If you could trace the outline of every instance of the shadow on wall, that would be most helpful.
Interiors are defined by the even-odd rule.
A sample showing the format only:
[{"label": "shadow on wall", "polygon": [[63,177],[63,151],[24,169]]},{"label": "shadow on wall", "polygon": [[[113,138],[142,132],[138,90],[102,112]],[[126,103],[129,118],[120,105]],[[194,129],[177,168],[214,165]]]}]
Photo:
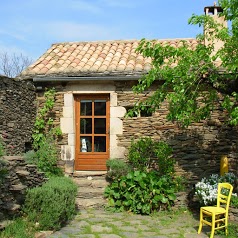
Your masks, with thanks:
[{"label": "shadow on wall", "polygon": [[207,176],[213,173],[220,173],[220,160],[223,155],[227,155],[229,163],[229,172],[234,172],[236,175],[238,171],[237,150],[237,143],[238,133],[237,128],[226,125],[221,126],[213,126],[195,127],[191,130],[182,130],[170,137],[168,143],[172,146],[173,150],[174,157],[177,162],[177,166],[176,171],[181,175],[185,175],[190,182],[194,184],[202,178]]}]

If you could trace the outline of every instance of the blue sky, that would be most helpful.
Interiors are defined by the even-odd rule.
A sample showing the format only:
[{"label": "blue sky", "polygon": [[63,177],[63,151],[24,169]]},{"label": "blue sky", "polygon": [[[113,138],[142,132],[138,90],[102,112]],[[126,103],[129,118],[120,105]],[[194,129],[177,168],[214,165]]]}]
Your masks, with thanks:
[{"label": "blue sky", "polygon": [[202,30],[196,27],[187,25],[188,19],[193,13],[198,14],[203,14],[203,10],[205,6],[213,5],[213,0],[0,0],[0,7],[1,11],[0,18],[0,52],[21,53],[35,60],[39,57],[54,43],[72,41],[89,41],[108,40],[131,39],[139,39],[143,38],[152,39],[183,38],[193,38]]}]

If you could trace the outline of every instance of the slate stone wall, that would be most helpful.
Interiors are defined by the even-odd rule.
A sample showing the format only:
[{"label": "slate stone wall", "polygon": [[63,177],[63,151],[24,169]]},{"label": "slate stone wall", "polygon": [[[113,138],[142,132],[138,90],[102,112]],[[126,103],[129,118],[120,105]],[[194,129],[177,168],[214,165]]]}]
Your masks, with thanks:
[{"label": "slate stone wall", "polygon": [[[160,109],[155,112],[152,116],[148,117],[120,118],[123,120],[123,135],[117,135],[118,145],[128,149],[132,139],[137,139],[148,136],[156,140],[162,140],[167,142],[173,149],[173,154],[176,161],[176,170],[177,174],[186,177],[190,183],[195,183],[203,177],[207,176],[213,173],[219,173],[221,155],[227,155],[229,160],[229,171],[236,173],[238,176],[238,161],[237,157],[238,133],[238,128],[229,126],[225,124],[224,112],[218,110],[214,112],[211,119],[197,123],[193,123],[192,125],[185,129],[180,128],[176,123],[168,122],[166,118],[167,112],[167,105],[165,102]],[[154,85],[146,93],[135,95],[130,88],[134,85],[135,81],[119,81],[115,82],[117,97],[117,105],[120,107],[131,108],[139,99],[147,97],[161,85],[158,83]],[[55,121],[56,125],[60,125],[60,118],[63,114],[63,110],[64,100],[63,96],[65,89],[60,85],[53,85],[57,90],[55,108]],[[59,141],[59,145],[68,145],[67,136],[63,134],[63,139]],[[39,93],[38,98],[39,101],[44,100]]]},{"label": "slate stone wall", "polygon": [[[176,123],[168,122],[166,118],[167,111],[165,102],[160,109],[155,112],[152,116],[148,117],[123,118],[123,135],[118,136],[119,145],[128,148],[130,145],[132,139],[138,139],[142,137],[150,137],[156,140],[162,140],[167,142],[173,149],[173,155],[176,160],[176,173],[185,177],[192,183],[194,183],[204,177],[213,173],[219,173],[221,155],[227,155],[229,162],[229,171],[238,174],[238,162],[237,158],[238,132],[237,127],[232,127],[225,124],[224,112],[218,110],[213,113],[211,120],[203,121],[199,123],[193,123],[192,125],[185,129],[180,128]],[[118,106],[122,106],[126,108],[130,108],[141,98],[145,98],[153,92],[156,88],[160,86],[159,84],[154,85],[151,90],[143,94],[134,95],[131,89],[133,82],[117,82],[116,84],[118,99]]]},{"label": "slate stone wall", "polygon": [[5,156],[1,158],[0,169],[0,226],[0,230],[4,225],[3,221],[4,221],[18,215],[22,204],[23,204],[25,198],[26,190],[30,188],[36,187],[42,185],[46,180],[44,173],[38,172],[36,166],[32,165],[26,164],[23,158],[19,156]]},{"label": "slate stone wall", "polygon": [[31,145],[31,141],[32,131],[35,119],[36,111],[36,100],[35,89],[31,81],[19,81],[5,77],[0,76],[0,135],[5,145],[6,155],[19,155],[26,151],[30,149]]}]

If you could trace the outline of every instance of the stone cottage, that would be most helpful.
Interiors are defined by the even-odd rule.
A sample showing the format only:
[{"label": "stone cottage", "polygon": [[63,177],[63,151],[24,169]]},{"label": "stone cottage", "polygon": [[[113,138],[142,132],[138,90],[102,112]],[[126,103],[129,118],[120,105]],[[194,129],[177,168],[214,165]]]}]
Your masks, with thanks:
[{"label": "stone cottage", "polygon": [[[185,174],[190,180],[195,180],[208,174],[219,171],[219,163],[221,155],[227,154],[230,159],[231,169],[236,170],[237,132],[234,128],[227,126],[222,126],[222,117],[218,111],[213,114],[213,120],[194,124],[185,130],[180,129],[176,124],[166,121],[166,102],[163,107],[152,114],[142,111],[133,118],[124,118],[128,109],[132,108],[139,98],[145,98],[162,85],[160,80],[152,86],[149,91],[139,95],[132,94],[132,86],[136,84],[138,79],[150,70],[151,59],[145,58],[135,51],[139,44],[139,40],[114,40],[116,41],[70,42],[53,44],[37,61],[26,69],[19,77],[25,80],[33,80],[36,88],[39,102],[41,102],[43,93],[46,88],[53,87],[57,90],[55,110],[56,114],[56,121],[60,126],[63,133],[63,139],[60,143],[62,160],[65,164],[65,173],[71,173],[78,171],[106,171],[106,161],[111,158],[125,158],[126,153],[132,139],[149,136],[157,140],[165,140],[172,146],[177,163],[176,169],[178,173]],[[168,44],[177,48],[181,39],[171,39],[167,40],[158,40],[162,44]],[[217,18],[218,7],[206,7],[206,14],[211,13]],[[198,44],[197,39],[184,39],[192,49]]]}]

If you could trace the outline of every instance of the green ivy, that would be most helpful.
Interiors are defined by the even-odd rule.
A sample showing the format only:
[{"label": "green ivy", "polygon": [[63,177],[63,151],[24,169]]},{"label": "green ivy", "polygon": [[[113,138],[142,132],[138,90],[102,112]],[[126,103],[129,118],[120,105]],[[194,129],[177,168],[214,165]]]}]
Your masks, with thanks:
[{"label": "green ivy", "polygon": [[172,176],[159,176],[157,172],[152,171],[147,173],[139,171],[134,171],[129,173],[125,176],[123,176],[116,180],[105,189],[105,196],[108,200],[109,207],[114,209],[118,211],[124,211],[122,210],[130,211],[134,213],[145,214],[150,214],[155,211],[162,209],[169,209],[174,202],[176,198],[175,194],[175,185],[171,177]]}]

